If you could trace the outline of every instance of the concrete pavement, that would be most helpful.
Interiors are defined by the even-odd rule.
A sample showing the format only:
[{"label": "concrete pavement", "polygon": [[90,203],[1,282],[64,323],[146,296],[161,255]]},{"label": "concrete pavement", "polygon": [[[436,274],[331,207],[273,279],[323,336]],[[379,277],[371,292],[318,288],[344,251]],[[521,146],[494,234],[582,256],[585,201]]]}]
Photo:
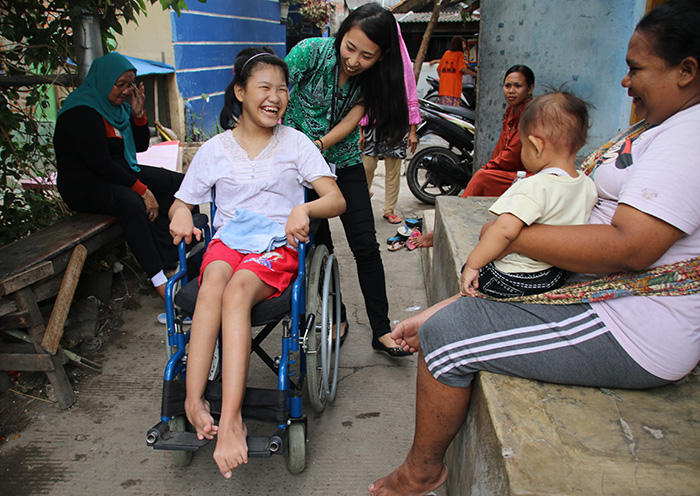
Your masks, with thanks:
[{"label": "concrete pavement", "polygon": [[[284,456],[251,460],[227,481],[220,475],[212,458],[213,442],[195,454],[189,468],[174,467],[167,452],[154,451],[146,446],[145,433],[159,418],[163,366],[165,362],[164,327],[154,319],[163,306],[151,291],[130,293],[121,317],[124,323],[113,331],[96,358],[104,366],[101,374],[77,370],[78,401],[71,409],[63,411],[54,404],[7,392],[0,396],[0,403],[12,403],[13,408],[0,410],[22,418],[3,419],[3,424],[21,426],[7,434],[0,447],[0,493],[7,496],[44,495],[260,495],[283,494],[327,495],[363,495],[369,483],[393,470],[403,460],[412,440],[414,411],[416,358],[393,359],[370,348],[371,333],[358,285],[355,266],[338,219],[331,224],[340,264],[342,287],[351,329],[342,351],[338,398],[319,415],[304,403],[309,422],[306,471],[296,476],[287,471]],[[378,239],[384,260],[392,321],[397,321],[425,308],[426,300],[419,251],[387,252],[385,239],[395,234],[396,227],[381,219],[384,188],[381,162],[373,185],[373,201]],[[418,217],[426,207],[412,196],[403,177],[397,215]],[[250,380],[270,388],[274,383],[273,375],[254,361]]]}]

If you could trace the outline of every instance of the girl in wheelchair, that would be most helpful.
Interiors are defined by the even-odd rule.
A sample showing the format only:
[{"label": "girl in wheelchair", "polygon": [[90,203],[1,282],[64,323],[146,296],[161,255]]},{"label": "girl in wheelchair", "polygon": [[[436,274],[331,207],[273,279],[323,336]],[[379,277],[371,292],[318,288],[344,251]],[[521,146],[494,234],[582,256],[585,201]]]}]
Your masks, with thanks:
[{"label": "girl in wheelchair", "polygon": [[[199,239],[202,234],[193,224],[190,210],[196,205],[209,202],[214,187],[216,212],[213,223],[216,233],[204,256],[199,277],[200,288],[192,321],[186,380],[185,413],[200,440],[217,438],[214,458],[222,475],[230,479],[233,469],[247,462],[246,428],[240,414],[246,386],[251,346],[251,309],[256,303],[281,294],[297,273],[297,244],[308,240],[310,217],[327,218],[339,215],[345,211],[345,201],[334,181],[335,177],[315,145],[302,133],[278,123],[286,110],[289,98],[287,64],[268,48],[244,48],[236,58],[233,80],[226,90],[226,106],[237,105],[240,116],[235,127],[229,128],[229,120],[221,124],[228,129],[204,143],[193,159],[170,211],[170,231],[176,244],[183,238],[189,243],[192,237]],[[214,423],[204,392],[220,328],[222,333],[222,410],[218,425]],[[320,197],[305,204],[304,186],[313,188]],[[230,109],[225,108],[221,115],[231,115]]]}]

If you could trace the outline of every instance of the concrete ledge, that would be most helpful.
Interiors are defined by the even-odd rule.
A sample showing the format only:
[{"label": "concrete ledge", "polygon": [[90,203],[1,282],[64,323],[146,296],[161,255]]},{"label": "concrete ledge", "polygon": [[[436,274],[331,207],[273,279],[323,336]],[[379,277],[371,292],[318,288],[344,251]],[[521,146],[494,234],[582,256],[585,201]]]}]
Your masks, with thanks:
[{"label": "concrete ledge", "polygon": [[[447,453],[446,460],[449,469],[448,492],[451,496],[482,495],[544,496],[549,495],[700,495],[700,367],[689,377],[673,385],[648,391],[633,391],[563,386],[481,372],[475,382],[469,416]],[[459,269],[476,242],[481,225],[490,218],[487,209],[494,199],[482,198],[450,198],[438,198],[435,219],[435,242],[432,265],[424,268],[432,273],[429,301],[434,302],[457,292]]]}]

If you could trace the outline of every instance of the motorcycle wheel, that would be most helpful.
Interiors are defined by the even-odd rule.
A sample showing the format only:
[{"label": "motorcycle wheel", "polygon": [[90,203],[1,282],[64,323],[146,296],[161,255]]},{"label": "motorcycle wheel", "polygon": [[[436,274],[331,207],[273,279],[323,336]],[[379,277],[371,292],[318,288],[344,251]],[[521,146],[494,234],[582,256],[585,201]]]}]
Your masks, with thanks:
[{"label": "motorcycle wheel", "polygon": [[432,94],[430,94],[426,96],[426,100],[436,104],[439,104],[439,95],[436,93]]},{"label": "motorcycle wheel", "polygon": [[436,196],[454,196],[458,194],[461,189],[461,184],[452,184],[449,180],[442,177],[434,172],[430,169],[431,161],[438,160],[445,160],[450,161],[454,164],[458,164],[460,161],[456,154],[445,148],[439,147],[429,147],[422,150],[415,155],[408,164],[406,174],[408,185],[413,195],[422,202],[429,205],[434,205]]}]

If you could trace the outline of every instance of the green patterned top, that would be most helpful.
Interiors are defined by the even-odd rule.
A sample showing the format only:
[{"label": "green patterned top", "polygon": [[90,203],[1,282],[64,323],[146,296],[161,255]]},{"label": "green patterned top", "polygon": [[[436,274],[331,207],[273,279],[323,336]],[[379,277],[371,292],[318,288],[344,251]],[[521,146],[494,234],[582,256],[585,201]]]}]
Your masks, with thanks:
[{"label": "green patterned top", "polygon": [[[289,66],[291,91],[290,98],[285,118],[285,124],[302,132],[312,140],[321,138],[344,117],[360,99],[361,75],[350,77],[333,99],[334,90],[337,86],[338,69],[337,56],[334,46],[334,38],[310,38],[301,41],[290,51],[285,60]],[[361,163],[361,152],[359,146],[359,128],[355,128],[349,135],[325,152],[326,159],[338,168],[342,168]]]}]

